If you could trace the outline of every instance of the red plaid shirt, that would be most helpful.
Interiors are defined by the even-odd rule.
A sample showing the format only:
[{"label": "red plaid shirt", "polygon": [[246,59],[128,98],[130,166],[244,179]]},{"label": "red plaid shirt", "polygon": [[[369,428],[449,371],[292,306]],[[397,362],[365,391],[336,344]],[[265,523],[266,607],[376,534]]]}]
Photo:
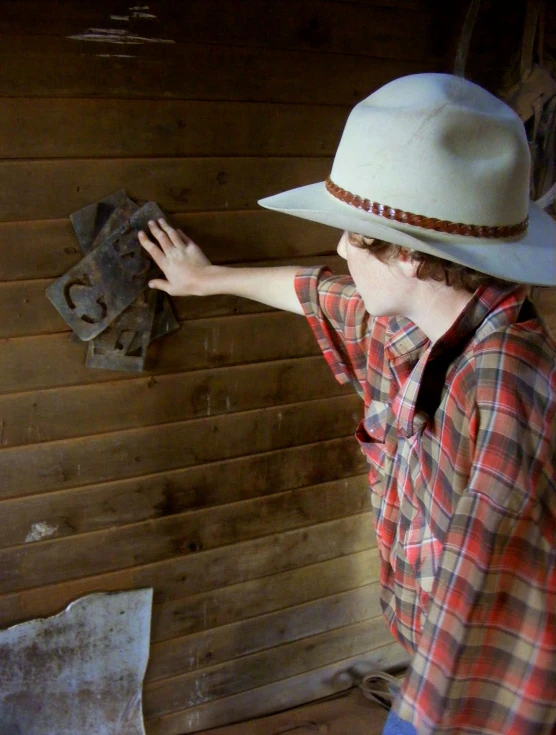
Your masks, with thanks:
[{"label": "red plaid shirt", "polygon": [[367,458],[381,565],[382,607],[392,633],[414,657],[393,710],[420,733],[538,735],[556,732],[556,346],[544,331],[523,288],[480,287],[450,330],[434,344],[406,317],[369,317],[350,277],[334,277],[327,269],[300,269],[296,279],[297,294],[323,352],[339,383],[351,383],[365,401],[365,416],[355,434]]}]

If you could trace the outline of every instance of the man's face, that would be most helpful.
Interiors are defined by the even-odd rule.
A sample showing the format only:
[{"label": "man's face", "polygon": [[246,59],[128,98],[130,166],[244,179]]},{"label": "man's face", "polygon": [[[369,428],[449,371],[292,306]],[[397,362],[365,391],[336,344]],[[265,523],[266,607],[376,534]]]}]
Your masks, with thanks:
[{"label": "man's face", "polygon": [[348,233],[344,232],[338,244],[337,253],[346,260],[357,291],[362,296],[367,312],[373,316],[405,315],[408,308],[408,298],[411,294],[414,283],[412,268],[408,268],[406,263],[396,257],[384,263],[365,249],[352,245],[349,240]]}]

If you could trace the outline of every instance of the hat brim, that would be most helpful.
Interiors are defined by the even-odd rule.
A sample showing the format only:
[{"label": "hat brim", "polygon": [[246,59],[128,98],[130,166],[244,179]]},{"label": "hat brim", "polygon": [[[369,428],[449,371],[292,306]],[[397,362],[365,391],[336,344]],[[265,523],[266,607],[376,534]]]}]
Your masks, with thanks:
[{"label": "hat brim", "polygon": [[451,235],[393,221],[360,210],[335,198],[327,192],[324,181],[294,189],[260,200],[259,204],[268,209],[281,212],[340,229],[383,240],[453,261],[491,275],[511,281],[536,285],[556,286],[556,221],[531,201],[529,211],[529,223],[526,233],[517,237],[501,240]]}]

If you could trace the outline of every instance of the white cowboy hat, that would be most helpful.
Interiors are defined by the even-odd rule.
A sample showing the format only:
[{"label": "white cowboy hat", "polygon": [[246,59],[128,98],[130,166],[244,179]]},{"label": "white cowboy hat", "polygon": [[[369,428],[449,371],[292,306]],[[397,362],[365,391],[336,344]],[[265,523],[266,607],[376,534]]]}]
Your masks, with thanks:
[{"label": "white cowboy hat", "polygon": [[327,181],[297,188],[260,200],[261,206],[435,255],[507,280],[540,285],[556,285],[556,221],[529,199],[530,154],[523,124],[513,109],[479,86],[457,76],[425,73],[399,78],[384,86],[357,105],[350,113]]}]

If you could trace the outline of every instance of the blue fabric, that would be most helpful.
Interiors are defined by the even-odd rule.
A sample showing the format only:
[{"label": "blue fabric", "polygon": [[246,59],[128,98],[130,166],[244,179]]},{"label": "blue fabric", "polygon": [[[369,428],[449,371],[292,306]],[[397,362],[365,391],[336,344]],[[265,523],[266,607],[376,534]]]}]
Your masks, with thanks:
[{"label": "blue fabric", "polygon": [[411,723],[401,719],[398,715],[391,711],[390,711],[383,730],[382,735],[417,735],[417,731]]}]

